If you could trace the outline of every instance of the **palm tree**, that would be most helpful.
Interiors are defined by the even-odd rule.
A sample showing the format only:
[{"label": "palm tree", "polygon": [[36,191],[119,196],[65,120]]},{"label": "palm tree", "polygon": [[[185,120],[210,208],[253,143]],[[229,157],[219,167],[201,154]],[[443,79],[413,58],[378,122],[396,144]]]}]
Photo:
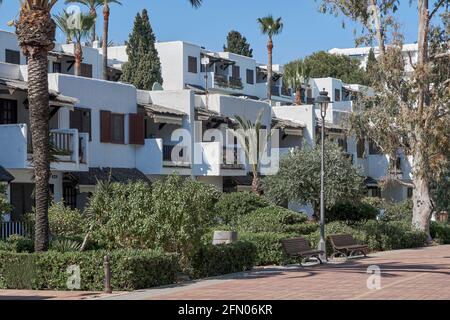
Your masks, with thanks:
[{"label": "palm tree", "polygon": [[[239,143],[244,152],[245,158],[251,169],[253,177],[252,184],[252,192],[261,195],[262,193],[260,171],[261,160],[264,154],[267,149],[268,141],[271,135],[270,130],[267,135],[262,134],[263,124],[262,120],[263,110],[258,113],[257,120],[253,123],[249,120],[245,120],[239,116],[235,116],[237,123],[237,125],[235,129],[231,131],[238,140]],[[264,137],[264,141],[260,140]]]},{"label": "palm tree", "polygon": [[107,54],[108,42],[109,22],[110,12],[109,3],[113,3],[121,5],[121,2],[116,0],[102,0],[103,2],[103,14],[104,20],[103,31],[102,42],[103,64],[103,78],[104,80],[108,80],[108,73],[107,69],[108,65],[107,63],[108,59],[108,52]]},{"label": "palm tree", "polygon": [[58,15],[54,15],[53,17],[58,27],[64,34],[66,38],[66,44],[71,44],[73,40],[72,39],[73,34],[72,33],[72,29],[69,27],[68,22],[70,16],[65,10],[63,13]]},{"label": "palm tree", "polygon": [[14,22],[19,44],[24,55],[28,57],[28,93],[30,124],[33,149],[33,160],[35,187],[35,210],[36,214],[35,233],[35,251],[40,252],[48,250],[49,238],[48,210],[49,200],[50,159],[49,124],[49,98],[47,65],[48,51],[54,48],[56,25],[50,13],[57,0],[21,0],[20,12],[18,20]]},{"label": "palm tree", "polygon": [[67,32],[70,37],[75,39],[75,49],[74,53],[75,57],[75,76],[81,76],[81,65],[83,54],[82,48],[81,41],[88,36],[89,32],[92,28],[95,23],[95,17],[89,14],[80,13],[79,19],[79,25],[75,28],[70,28],[67,23],[71,16],[65,10],[63,13],[55,17],[56,22],[58,26],[63,32]]},{"label": "palm tree", "polygon": [[[103,5],[103,0],[66,0],[65,2],[66,4],[71,3],[78,3],[83,5],[89,8],[89,14],[96,19],[97,17],[97,9],[101,6]],[[95,21],[94,23],[91,30],[91,44],[93,44],[97,39],[96,30],[96,26]]]},{"label": "palm tree", "polygon": [[285,67],[283,80],[287,86],[291,88],[296,90],[296,97],[295,101],[296,105],[301,105],[302,103],[301,95],[302,91],[302,84],[308,84],[310,77],[311,72],[310,68],[305,64],[303,60],[296,60],[287,64]]},{"label": "palm tree", "polygon": [[262,18],[258,18],[257,21],[259,24],[262,33],[269,36],[267,47],[268,51],[268,63],[267,67],[268,77],[267,85],[268,95],[268,100],[271,101],[272,95],[272,60],[273,46],[274,48],[273,41],[273,36],[277,35],[281,33],[284,25],[281,17],[274,19],[273,15],[269,15]]}]

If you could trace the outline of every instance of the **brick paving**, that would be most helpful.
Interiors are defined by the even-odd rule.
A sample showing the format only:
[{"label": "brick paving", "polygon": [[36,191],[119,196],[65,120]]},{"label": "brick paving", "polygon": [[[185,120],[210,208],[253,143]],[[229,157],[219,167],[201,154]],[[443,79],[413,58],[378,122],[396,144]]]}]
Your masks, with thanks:
[{"label": "brick paving", "polygon": [[[332,264],[302,268],[294,267],[272,267],[256,269],[251,272],[237,274],[209,280],[200,281],[195,283],[140,291],[134,293],[117,296],[111,299],[183,300],[197,299],[202,300],[269,300],[273,299],[282,300],[310,299],[314,300],[335,299],[343,300],[380,299],[397,300],[402,299],[424,299],[429,300],[450,299],[450,246],[437,246],[419,249],[394,251],[370,255],[368,258],[351,260],[343,264]],[[367,281],[370,276],[367,272],[367,268],[374,265],[381,268],[381,290],[368,290]]]},{"label": "brick paving", "polygon": [[[17,290],[0,290],[0,300],[25,299],[29,300],[50,299],[78,300],[83,299],[93,299],[132,300],[136,299],[153,300],[189,300],[193,299],[206,300],[285,300],[308,299],[316,300],[333,299],[348,299],[352,300],[369,299],[386,299],[390,300],[409,299],[424,299],[429,300],[450,299],[450,246],[437,246],[419,249],[385,252],[371,255],[367,258],[351,260],[343,264],[331,264],[301,268],[295,266],[258,268],[250,272],[236,274],[184,284],[127,293],[118,293],[114,295],[105,295],[100,293],[90,292],[21,291]],[[370,276],[367,272],[367,267],[375,265],[381,268],[381,290],[368,290],[367,285],[367,280]]]}]

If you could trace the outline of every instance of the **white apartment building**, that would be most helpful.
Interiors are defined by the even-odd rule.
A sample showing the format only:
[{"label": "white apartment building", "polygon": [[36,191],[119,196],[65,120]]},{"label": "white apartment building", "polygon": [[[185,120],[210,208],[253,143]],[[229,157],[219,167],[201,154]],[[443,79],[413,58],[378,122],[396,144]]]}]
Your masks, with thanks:
[{"label": "white apartment building", "polygon": [[[380,56],[379,55],[379,47],[358,47],[356,48],[334,48],[328,51],[331,54],[344,55],[356,60],[360,61],[362,69],[366,67],[370,50],[373,49],[376,57]],[[413,44],[407,44],[403,45],[403,56],[405,63],[407,72],[412,72],[413,70],[411,63],[415,64],[418,60],[418,47],[417,43]]]},{"label": "white apartment building", "polygon": [[[250,186],[249,169],[237,140],[226,134],[226,129],[234,125],[236,115],[254,122],[261,112],[264,128],[278,128],[281,132],[275,144],[271,146],[270,155],[284,154],[305,144],[314,144],[317,140],[317,132],[321,125],[313,105],[291,106],[292,96],[284,96],[281,90],[282,66],[274,67],[281,95],[273,95],[274,106],[265,101],[264,66],[258,65],[254,59],[227,53],[214,53],[184,42],[158,43],[163,69],[163,90],[141,91],[128,84],[101,80],[101,57],[97,48],[85,48],[84,73],[82,77],[73,77],[72,45],[57,45],[49,58],[49,91],[51,99],[51,138],[57,150],[57,161],[52,164],[51,188],[55,201],[63,200],[70,206],[83,208],[97,181],[109,179],[120,182],[140,180],[149,181],[175,173],[214,185],[221,191],[244,190]],[[18,221],[23,214],[31,211],[33,183],[32,178],[32,149],[28,127],[27,86],[27,68],[25,58],[20,54],[14,34],[0,31],[0,180],[8,184],[8,196],[15,209],[7,218]],[[383,195],[399,201],[408,193],[397,185],[381,192],[378,181],[388,173],[390,159],[374,152],[368,141],[362,145],[346,135],[340,123],[352,109],[352,92],[362,89],[356,85],[346,85],[336,79],[311,79],[306,95],[310,103],[323,88],[328,91],[332,100],[326,121],[327,134],[345,149],[355,164],[361,166],[373,196]],[[111,80],[116,80],[123,62],[124,47],[112,47],[110,66]],[[406,160],[401,159],[405,180],[410,171]],[[210,65],[202,69],[200,63],[203,57],[208,57]],[[261,174],[268,174],[270,165],[261,167]],[[227,80],[227,85],[215,83],[221,77]]]}]

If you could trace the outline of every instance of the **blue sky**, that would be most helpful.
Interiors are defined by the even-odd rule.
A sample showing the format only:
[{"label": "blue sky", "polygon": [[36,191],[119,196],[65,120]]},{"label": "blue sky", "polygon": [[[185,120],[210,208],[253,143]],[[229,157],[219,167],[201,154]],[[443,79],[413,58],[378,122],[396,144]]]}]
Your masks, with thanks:
[{"label": "blue sky", "polygon": [[[260,34],[257,24],[256,19],[269,13],[283,18],[285,25],[283,33],[275,39],[274,59],[276,63],[285,63],[293,59],[305,56],[319,50],[326,50],[336,47],[354,47],[354,26],[351,22],[347,22],[347,28],[343,30],[342,25],[343,18],[318,13],[318,2],[311,0],[205,0],[203,6],[196,10],[191,8],[187,0],[122,0],[124,6],[111,6],[110,40],[123,44],[132,28],[134,17],[138,11],[147,8],[154,31],[159,41],[176,40],[183,40],[202,45],[211,50],[221,50],[228,32],[232,29],[240,31],[250,42],[257,60],[262,62],[266,61],[266,37]],[[401,29],[407,42],[414,42],[417,34],[416,7],[409,7],[406,0],[399,13],[402,25]],[[19,0],[4,0],[0,8],[0,29],[13,30],[7,26],[7,21],[12,20],[18,12]],[[61,11],[65,7],[64,0],[60,0],[53,12]],[[57,40],[62,42],[65,38],[58,32]],[[96,27],[101,31],[101,20]]]}]

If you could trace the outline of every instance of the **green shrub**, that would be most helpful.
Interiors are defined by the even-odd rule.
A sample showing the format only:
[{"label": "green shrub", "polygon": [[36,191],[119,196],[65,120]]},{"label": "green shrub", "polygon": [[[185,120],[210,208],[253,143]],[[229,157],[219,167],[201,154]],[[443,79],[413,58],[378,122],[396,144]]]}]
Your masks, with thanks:
[{"label": "green shrub", "polygon": [[12,235],[6,240],[8,241],[0,241],[0,249],[1,251],[5,251],[17,253],[29,253],[34,252],[34,244],[32,240],[21,236],[19,235]]},{"label": "green shrub", "polygon": [[60,253],[52,251],[38,254],[23,254],[0,252],[0,288],[10,289],[68,290],[67,283],[70,276],[67,272],[69,266],[80,266],[80,289],[88,291],[101,291],[103,287],[104,276],[103,265],[103,258],[107,253],[110,257],[111,273],[111,283],[114,290],[134,290],[175,283],[178,269],[177,255],[163,253],[159,251],[141,250],[121,250],[112,252],[98,251]]},{"label": "green shrub", "polygon": [[[65,206],[63,202],[53,202],[49,208],[48,216],[49,220],[49,224],[51,235],[55,237],[71,237],[75,236],[80,235],[86,232],[87,221],[86,216],[81,213],[78,209],[73,209],[67,206]],[[35,217],[34,213],[29,213],[26,217],[27,222],[34,226],[35,221]]]},{"label": "green shrub", "polygon": [[215,211],[217,215],[218,223],[223,224],[236,224],[239,218],[245,215],[250,213],[255,210],[267,207],[271,205],[268,200],[254,193],[248,192],[237,192],[233,193],[223,193],[215,206]]},{"label": "green shrub", "polygon": [[239,234],[240,240],[247,241],[253,243],[256,247],[256,257],[255,264],[259,266],[270,265],[278,265],[282,264],[285,260],[282,247],[281,240],[292,238],[298,236],[294,234],[275,233],[267,232],[261,233],[243,233]]},{"label": "green shrub", "polygon": [[191,259],[191,265],[194,277],[200,278],[204,277],[215,276],[249,270],[254,266],[256,255],[256,249],[255,245],[249,242],[238,241],[238,242],[232,244],[215,246],[210,244],[202,246],[193,256]]},{"label": "green shrub", "polygon": [[214,214],[212,210],[221,194],[215,187],[198,182],[191,179],[184,179],[179,176],[170,176],[165,180],[156,182],[153,186],[152,198],[154,215],[151,220],[152,226],[152,233],[155,237],[151,240],[166,252],[175,252],[180,254],[182,259],[185,260],[202,245],[202,237],[210,228],[213,224],[213,220]]},{"label": "green shrub", "polygon": [[7,185],[3,183],[0,183],[0,222],[4,221],[3,220],[3,214],[9,212],[13,209],[6,195]]},{"label": "green shrub", "polygon": [[441,244],[450,244],[450,225],[449,223],[445,223],[432,221],[430,227],[430,233],[433,240]]},{"label": "green shrub", "polygon": [[383,207],[385,211],[383,216],[383,220],[392,221],[403,221],[411,224],[412,219],[413,207],[413,200],[408,200],[398,203],[384,202]]},{"label": "green shrub", "polygon": [[[401,249],[414,248],[423,246],[426,241],[426,234],[418,231],[412,230],[410,224],[404,222],[392,221],[381,221],[372,220],[360,223],[350,226],[342,222],[333,222],[326,225],[326,235],[337,234],[351,234],[360,243],[368,245],[371,251],[381,251]],[[314,246],[317,246],[320,238],[319,232],[318,231],[308,236],[308,238]]]},{"label": "green shrub", "polygon": [[81,242],[69,239],[57,239],[52,241],[51,240],[50,247],[51,250],[63,253],[68,252],[75,252],[80,251],[82,243]]},{"label": "green shrub", "polygon": [[152,211],[153,205],[151,189],[148,184],[141,182],[126,184],[104,182],[100,182],[97,186],[90,200],[88,210],[89,224],[93,224],[92,239],[96,242],[108,249],[123,248],[137,248],[142,249],[154,246],[154,232],[155,224],[152,219]]},{"label": "green shrub", "polygon": [[377,208],[367,203],[362,202],[358,203],[339,203],[334,206],[327,212],[326,216],[327,222],[338,221],[343,221],[354,222],[371,220],[375,219],[379,213]]},{"label": "green shrub", "polygon": [[262,232],[278,232],[285,233],[288,226],[292,226],[304,223],[307,219],[306,215],[302,214],[280,207],[270,206],[272,207],[267,207],[258,209],[241,217],[238,219],[237,230],[241,232],[253,232],[257,233]]}]

